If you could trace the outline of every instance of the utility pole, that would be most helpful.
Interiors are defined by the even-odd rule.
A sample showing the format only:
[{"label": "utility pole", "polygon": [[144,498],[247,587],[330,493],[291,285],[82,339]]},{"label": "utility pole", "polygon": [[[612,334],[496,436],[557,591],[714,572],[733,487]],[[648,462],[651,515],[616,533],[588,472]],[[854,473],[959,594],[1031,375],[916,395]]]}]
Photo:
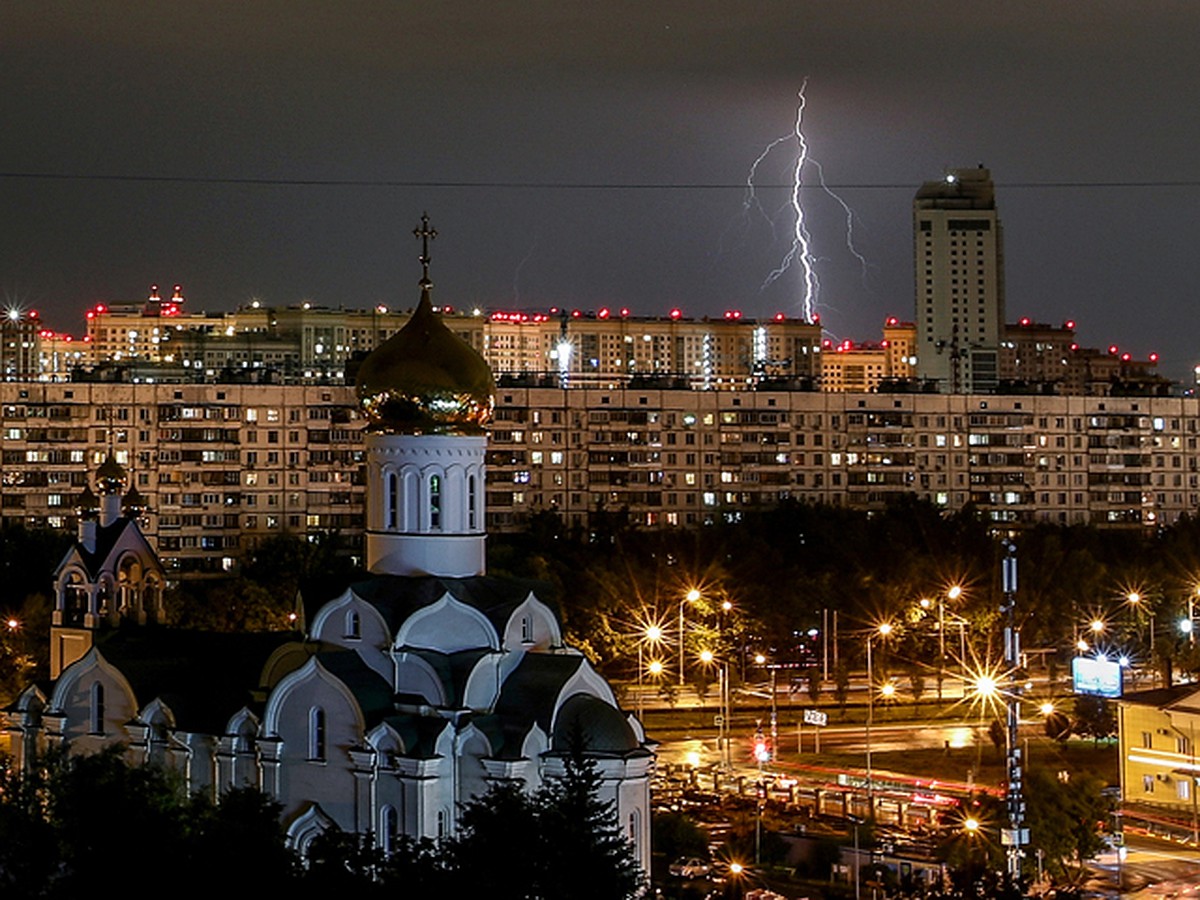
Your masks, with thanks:
[{"label": "utility pole", "polygon": [[1008,816],[1008,828],[1002,831],[1002,842],[1006,849],[1007,872],[1014,887],[1019,889],[1022,846],[1029,844],[1029,833],[1025,823],[1025,803],[1023,793],[1023,754],[1019,741],[1020,699],[1022,688],[1018,674],[1020,663],[1019,633],[1015,625],[1015,608],[1017,588],[1017,561],[1015,544],[1004,542],[1005,556],[1002,562],[1002,586],[1004,597],[1000,610],[1005,616],[1004,640],[1005,664],[1009,674],[1006,695],[1007,720],[1006,743],[1006,765],[1007,781],[1006,804]]}]

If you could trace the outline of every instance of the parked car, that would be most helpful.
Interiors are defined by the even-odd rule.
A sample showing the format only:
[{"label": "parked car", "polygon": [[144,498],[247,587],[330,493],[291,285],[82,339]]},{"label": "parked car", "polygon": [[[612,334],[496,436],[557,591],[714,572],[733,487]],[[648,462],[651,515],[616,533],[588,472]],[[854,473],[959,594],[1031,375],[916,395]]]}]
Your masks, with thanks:
[{"label": "parked car", "polygon": [[696,857],[685,857],[677,860],[669,866],[669,873],[673,876],[688,879],[701,878],[709,874],[711,867],[707,861]]}]

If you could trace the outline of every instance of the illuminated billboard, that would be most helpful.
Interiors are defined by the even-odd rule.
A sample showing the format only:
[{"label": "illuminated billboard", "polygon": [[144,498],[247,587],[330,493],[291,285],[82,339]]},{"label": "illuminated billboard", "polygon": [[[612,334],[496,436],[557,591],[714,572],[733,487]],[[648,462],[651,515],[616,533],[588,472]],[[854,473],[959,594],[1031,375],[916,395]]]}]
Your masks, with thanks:
[{"label": "illuminated billboard", "polygon": [[1072,661],[1073,688],[1075,693],[1096,695],[1108,698],[1119,698],[1122,694],[1122,670],[1118,663],[1102,657],[1096,658],[1077,656]]}]

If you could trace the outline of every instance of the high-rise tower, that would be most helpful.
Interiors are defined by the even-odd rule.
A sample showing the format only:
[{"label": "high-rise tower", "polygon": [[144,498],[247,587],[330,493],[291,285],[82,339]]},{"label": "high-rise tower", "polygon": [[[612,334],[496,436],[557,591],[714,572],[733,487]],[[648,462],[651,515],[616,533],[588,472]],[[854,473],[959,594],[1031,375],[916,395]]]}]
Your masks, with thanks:
[{"label": "high-rise tower", "polygon": [[971,393],[994,391],[999,379],[999,353],[1004,331],[1005,313],[1002,234],[989,170],[981,166],[975,169],[951,169],[941,181],[923,183],[913,202],[918,376],[935,382],[940,392]]}]

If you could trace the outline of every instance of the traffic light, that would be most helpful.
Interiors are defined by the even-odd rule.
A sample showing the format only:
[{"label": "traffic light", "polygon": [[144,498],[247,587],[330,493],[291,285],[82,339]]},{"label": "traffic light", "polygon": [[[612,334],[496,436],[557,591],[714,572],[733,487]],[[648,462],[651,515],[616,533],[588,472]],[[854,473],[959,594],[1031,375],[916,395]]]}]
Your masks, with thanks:
[{"label": "traffic light", "polygon": [[753,753],[755,760],[760,763],[764,763],[769,762],[772,756],[769,742],[762,729],[760,724],[755,733]]}]

